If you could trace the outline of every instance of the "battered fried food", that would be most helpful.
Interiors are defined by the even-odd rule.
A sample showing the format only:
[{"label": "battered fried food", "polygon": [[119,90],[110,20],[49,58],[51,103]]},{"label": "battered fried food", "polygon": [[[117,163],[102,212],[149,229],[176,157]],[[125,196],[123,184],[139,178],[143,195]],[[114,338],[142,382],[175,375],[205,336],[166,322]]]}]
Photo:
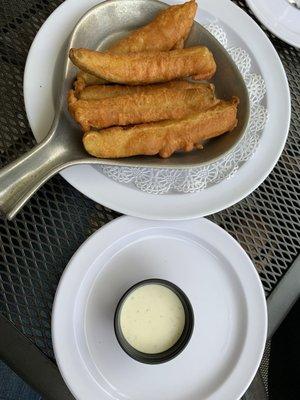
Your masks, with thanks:
[{"label": "battered fried food", "polygon": [[138,155],[154,155],[158,154],[164,158],[170,157],[177,150],[190,151],[195,147],[200,147],[204,140],[218,136],[233,129],[237,123],[237,114],[238,98],[234,98],[230,101],[221,101],[215,106],[207,111],[195,113],[180,120],[171,120],[139,125],[125,129],[120,127],[116,127],[105,129],[101,131],[91,131],[86,133],[83,138],[83,144],[88,153],[96,157],[105,158],[115,158],[128,157]]},{"label": "battered fried food", "polygon": [[122,95],[128,95],[138,93],[147,93],[159,88],[179,89],[183,89],[196,88],[203,91],[203,94],[207,92],[208,88],[214,92],[214,87],[212,84],[204,83],[195,83],[187,81],[182,80],[180,81],[174,81],[158,84],[143,86],[136,86],[114,85],[95,85],[89,86],[82,90],[79,94],[75,93],[79,99],[84,100],[97,100],[109,97],[114,97]]},{"label": "battered fried food", "polygon": [[169,6],[167,9],[160,12],[155,19],[145,26],[132,32],[129,36],[120,40],[114,45],[108,51],[118,54],[123,54],[147,51],[167,51],[173,49],[177,44],[182,46],[189,33],[192,26],[197,7],[196,1],[190,1],[180,5]]},{"label": "battered fried food", "polygon": [[202,110],[206,110],[213,106],[219,101],[214,97],[214,92],[210,86],[206,85],[198,89],[189,89],[183,90],[163,88],[157,88],[144,92],[140,92],[128,95],[114,97],[110,97],[98,100],[76,100],[74,93],[69,93],[69,104],[70,110],[75,119],[81,126],[84,132],[94,128],[99,129],[117,125],[121,126],[135,124],[172,119],[180,119],[194,112]]},{"label": "battered fried food", "polygon": [[87,86],[94,85],[99,85],[105,83],[105,81],[104,80],[87,73],[82,71],[79,71],[77,74],[77,78],[75,82],[74,83],[74,87],[76,95],[79,95],[83,89]]},{"label": "battered fried food", "polygon": [[112,82],[133,85],[163,82],[193,76],[194,79],[209,79],[216,73],[216,64],[213,56],[208,48],[201,46],[197,46],[189,48],[164,52],[144,52],[119,55],[103,52],[99,52],[86,49],[71,49],[69,54],[72,62],[82,70],[100,78],[103,78]]},{"label": "battered fried food", "polygon": [[[120,40],[107,50],[117,54],[124,54],[132,52],[151,51],[167,51],[173,49],[182,49],[185,41],[188,36],[191,29],[197,8],[197,3],[193,0],[180,5],[169,6],[167,9],[160,12],[155,19],[145,26],[132,32],[126,37]],[[93,82],[93,75],[79,72],[74,87],[77,94],[86,86],[93,85],[99,83],[105,83],[104,78],[97,82]]]}]

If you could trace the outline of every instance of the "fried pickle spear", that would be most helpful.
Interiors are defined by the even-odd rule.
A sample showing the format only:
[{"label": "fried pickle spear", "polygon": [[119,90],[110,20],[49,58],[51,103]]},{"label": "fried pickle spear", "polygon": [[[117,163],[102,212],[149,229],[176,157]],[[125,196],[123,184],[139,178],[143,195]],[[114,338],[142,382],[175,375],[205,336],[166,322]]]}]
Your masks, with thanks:
[{"label": "fried pickle spear", "polygon": [[196,147],[200,147],[205,140],[218,136],[233,129],[237,123],[237,114],[238,98],[234,98],[230,101],[221,101],[215,106],[207,111],[194,113],[180,120],[171,120],[139,125],[125,129],[120,127],[116,127],[105,129],[101,131],[90,131],[86,133],[83,138],[83,143],[85,148],[88,153],[96,157],[103,158],[115,158],[128,157],[138,155],[154,155],[158,154],[164,158],[170,157],[177,150],[190,151]]},{"label": "fried pickle spear", "polygon": [[172,81],[164,83],[144,86],[136,86],[114,85],[95,85],[89,86],[85,88],[78,94],[78,98],[82,100],[97,100],[109,97],[114,97],[122,95],[128,95],[138,93],[147,93],[159,88],[180,89],[182,90],[192,88],[196,88],[203,91],[204,93],[209,89],[214,91],[214,87],[212,84],[204,83],[197,83],[181,80],[177,81]]},{"label": "fried pickle spear", "polygon": [[213,56],[208,48],[201,46],[197,46],[189,48],[164,52],[144,52],[119,55],[103,52],[99,52],[86,49],[71,49],[69,55],[72,62],[82,70],[112,82],[133,85],[164,82],[191,76],[196,80],[209,79],[216,73],[216,64]]},{"label": "fried pickle spear", "polygon": [[127,95],[114,97],[110,97],[98,100],[77,100],[73,92],[70,92],[68,97],[70,111],[74,118],[81,126],[84,132],[93,128],[100,129],[117,125],[123,126],[171,119],[177,119],[182,118],[194,112],[202,110],[206,110],[213,106],[219,101],[214,97],[214,92],[210,86],[206,85],[198,89],[189,89],[183,90],[163,88],[159,88]]},{"label": "fried pickle spear", "polygon": [[99,85],[103,83],[104,81],[105,80],[96,77],[83,71],[79,71],[77,74],[77,78],[74,83],[74,87],[76,95],[79,96],[79,95],[83,89],[87,86],[94,85]]},{"label": "fried pickle spear", "polygon": [[127,37],[120,40],[114,45],[108,51],[118,54],[132,53],[146,51],[166,51],[182,46],[189,33],[192,26],[195,14],[197,9],[197,5],[195,1],[190,1],[183,4],[171,6],[159,13],[149,24],[134,31]]},{"label": "fried pickle spear", "polygon": [[[134,31],[124,38],[118,41],[107,50],[116,54],[124,54],[132,52],[151,51],[167,51],[173,49],[178,49],[183,48],[185,40],[188,36],[191,29],[197,8],[196,2],[192,0],[183,4],[170,6],[165,10],[161,11],[150,23]],[[77,75],[77,79],[75,82],[74,87],[77,94],[86,86],[103,83],[107,82],[99,77],[95,83],[95,77],[87,73],[83,73],[80,71]]]}]

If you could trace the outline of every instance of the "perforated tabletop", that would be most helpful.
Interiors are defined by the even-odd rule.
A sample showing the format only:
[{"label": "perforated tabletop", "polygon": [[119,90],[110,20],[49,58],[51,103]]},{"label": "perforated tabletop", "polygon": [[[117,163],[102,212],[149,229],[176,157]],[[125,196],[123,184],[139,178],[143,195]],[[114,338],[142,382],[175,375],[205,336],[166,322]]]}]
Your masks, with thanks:
[{"label": "perforated tabletop", "polygon": [[[40,189],[13,221],[0,220],[0,312],[39,347],[47,357],[53,358],[50,324],[52,303],[58,282],[63,271],[70,258],[80,245],[89,235],[112,219],[116,218],[118,214],[90,200],[73,188],[61,176],[56,176]],[[259,273],[267,296],[272,291],[296,257],[300,247],[299,234],[300,216],[299,191],[300,77],[300,51],[286,44],[267,32],[283,63],[290,85],[292,101],[292,120],[288,140],[279,162],[269,177],[255,192],[239,203],[222,212],[209,217],[238,240],[252,259]],[[0,149],[1,165],[5,165],[32,147],[35,142],[27,121],[24,106],[22,91],[23,72],[28,51],[38,29],[50,14],[63,1],[59,0],[0,0],[0,29],[1,33],[0,56],[1,67],[0,72]],[[234,1],[242,8],[253,16],[243,1]]]}]

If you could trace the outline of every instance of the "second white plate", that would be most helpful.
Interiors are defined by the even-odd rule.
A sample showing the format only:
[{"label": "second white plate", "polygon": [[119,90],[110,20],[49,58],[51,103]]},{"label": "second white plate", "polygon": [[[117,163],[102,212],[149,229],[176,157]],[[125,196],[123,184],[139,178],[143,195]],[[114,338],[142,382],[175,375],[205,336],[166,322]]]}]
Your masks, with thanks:
[{"label": "second white plate", "polygon": [[[119,212],[148,219],[185,219],[208,215],[226,208],[238,202],[254,190],[268,175],[276,163],[285,144],[290,122],[290,98],[288,85],[284,70],[277,54],[267,37],[254,21],[238,7],[228,0],[219,0],[215,2],[208,0],[202,0],[195,19],[202,24],[211,22],[221,24],[234,39],[238,46],[247,50],[257,65],[266,83],[267,93],[266,99],[269,117],[258,148],[253,157],[231,178],[195,194],[183,194],[151,195],[116,182],[108,178],[91,166],[77,166],[66,169],[61,174],[67,181],[84,194],[95,201]],[[78,20],[87,10],[101,1],[89,0],[82,2],[75,0],[67,0],[49,17],[38,33],[29,52],[24,75],[24,94],[26,110],[30,125],[37,140],[41,141],[47,133],[54,115],[54,105],[57,71],[60,67],[64,56],[64,43]],[[169,0],[170,5],[180,1]]]},{"label": "second white plate", "polygon": [[257,17],[273,34],[293,46],[300,48],[300,10],[294,7],[285,0],[273,0],[271,4],[264,0],[246,0],[250,8]]},{"label": "second white plate", "polygon": [[[266,303],[263,289],[258,275],[251,261],[239,244],[221,228],[206,219],[176,222],[172,221],[149,221],[126,216],[109,223],[90,237],[73,256],[61,279],[55,299],[52,317],[52,335],[55,354],[61,373],[70,389],[78,400],[125,400],[218,400],[222,399],[238,400],[251,382],[259,365],[265,344],[267,324]],[[114,333],[114,312],[119,300],[126,290],[136,283],[148,278],[161,278],[172,282],[182,289],[188,297],[194,310],[195,324],[191,339],[184,351],[172,360],[163,364],[153,365],[142,364],[129,357],[120,347]]]}]

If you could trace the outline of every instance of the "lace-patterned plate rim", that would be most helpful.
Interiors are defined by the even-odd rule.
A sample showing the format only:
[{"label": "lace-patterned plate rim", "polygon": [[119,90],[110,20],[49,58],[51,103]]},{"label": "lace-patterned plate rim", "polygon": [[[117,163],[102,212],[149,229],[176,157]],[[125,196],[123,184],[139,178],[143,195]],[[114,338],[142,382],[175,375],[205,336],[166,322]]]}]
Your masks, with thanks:
[{"label": "lace-patterned plate rim", "polygon": [[[255,71],[251,71],[251,58],[247,51],[239,47],[232,46],[223,27],[215,23],[210,23],[204,25],[209,32],[212,33],[228,52],[236,64],[244,79],[249,93],[251,111],[248,126],[244,135],[240,142],[228,153],[216,161],[204,166],[187,169],[182,171],[174,169],[165,169],[143,168],[135,167],[129,168],[110,166],[101,166],[94,167],[113,180],[122,184],[128,184],[137,189],[151,194],[184,193],[193,193],[203,190],[224,180],[232,178],[243,164],[248,161],[255,151],[257,147],[267,120],[267,109],[263,106],[262,101],[266,93],[266,86],[263,77]],[[257,119],[258,109],[262,111],[259,119]]]},{"label": "lace-patterned plate rim", "polygon": [[[290,100],[288,84],[280,59],[268,38],[252,19],[235,4],[227,0],[212,1],[202,0],[196,19],[200,23],[221,21],[224,26],[231,28],[230,37],[235,39],[236,47],[244,47],[245,43],[253,61],[258,65],[265,80],[267,89],[269,118],[257,150],[249,163],[245,163],[233,177],[209,188],[190,194],[171,193],[163,196],[149,194],[127,185],[120,184],[107,177],[88,164],[65,169],[61,174],[70,184],[92,200],[121,213],[152,219],[182,219],[195,218],[217,212],[238,202],[254,190],[268,175],[276,163],[284,146],[289,127],[290,115]],[[99,0],[88,0],[81,2],[74,0],[67,0],[49,17],[40,30],[33,43],[27,59],[24,78],[24,99],[29,122],[37,141],[41,141],[47,133],[52,121],[54,112],[53,101],[55,88],[57,84],[56,63],[61,61],[61,45],[67,38],[76,22],[88,9],[99,3]],[[48,58],[39,57],[46,47]],[[176,4],[180,1],[169,0],[168,4]],[[250,36],[252,41],[247,41]]]}]

